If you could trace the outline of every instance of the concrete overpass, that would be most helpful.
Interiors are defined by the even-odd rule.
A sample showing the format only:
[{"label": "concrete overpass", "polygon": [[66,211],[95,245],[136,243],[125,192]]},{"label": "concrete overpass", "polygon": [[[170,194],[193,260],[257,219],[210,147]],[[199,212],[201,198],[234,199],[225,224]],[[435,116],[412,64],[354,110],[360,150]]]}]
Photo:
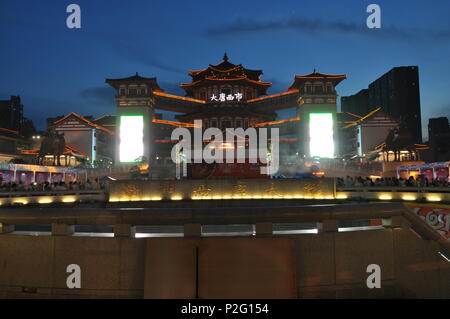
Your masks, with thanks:
[{"label": "concrete overpass", "polygon": [[[353,203],[346,201],[340,203],[312,200],[278,199],[259,201],[242,199],[237,200],[165,201],[150,202],[145,205],[136,202],[81,205],[67,203],[65,207],[49,205],[10,207],[0,209],[1,234],[0,239],[0,297],[5,298],[450,298],[450,243],[401,203]],[[375,263],[381,267],[381,289],[369,289],[366,284],[367,266]],[[66,267],[71,264],[78,264],[81,269],[81,289],[69,289],[66,284],[67,276]],[[157,236],[136,238],[136,232],[151,229],[178,229],[182,232],[167,238]],[[32,236],[17,232],[20,227],[49,226],[49,233],[36,233]],[[95,236],[95,229],[111,229],[110,237]],[[226,228],[235,230],[240,228],[252,232],[229,235]],[[82,227],[90,227],[90,234],[81,234]],[[381,220],[380,226],[373,226],[372,220]],[[215,227],[221,231],[214,234],[208,233]]]}]

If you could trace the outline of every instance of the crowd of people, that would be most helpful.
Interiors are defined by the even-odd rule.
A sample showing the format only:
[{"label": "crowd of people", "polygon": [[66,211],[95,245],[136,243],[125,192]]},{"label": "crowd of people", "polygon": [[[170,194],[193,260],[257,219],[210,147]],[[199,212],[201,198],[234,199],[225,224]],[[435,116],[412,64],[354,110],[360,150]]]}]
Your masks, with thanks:
[{"label": "crowd of people", "polygon": [[415,178],[412,176],[407,179],[401,178],[392,177],[384,178],[375,178],[375,179],[368,177],[353,177],[347,176],[344,178],[337,178],[337,187],[364,187],[381,186],[404,187],[450,187],[449,179],[434,179],[431,181],[424,176],[420,175]]},{"label": "crowd of people", "polygon": [[[450,187],[450,182],[446,179],[434,179],[430,181],[422,175],[420,175],[415,178],[412,176],[407,179],[392,177],[385,178],[355,177],[346,176],[345,178],[337,178],[336,182],[338,187],[371,187],[375,186],[410,187]],[[35,183],[27,184],[20,182],[0,182],[0,192],[15,192],[54,191],[93,190],[104,189],[105,184],[96,178],[91,182],[88,178],[85,182],[73,181],[66,183],[64,181],[51,183],[47,181],[43,183]]]},{"label": "crowd of people", "polygon": [[98,178],[91,182],[88,178],[85,182],[73,181],[66,183],[64,181],[51,183],[47,181],[42,183],[34,183],[28,184],[20,182],[17,183],[13,182],[2,182],[0,185],[0,192],[24,192],[43,191],[41,192],[50,191],[55,191],[88,190],[104,189],[104,184],[98,180]]}]

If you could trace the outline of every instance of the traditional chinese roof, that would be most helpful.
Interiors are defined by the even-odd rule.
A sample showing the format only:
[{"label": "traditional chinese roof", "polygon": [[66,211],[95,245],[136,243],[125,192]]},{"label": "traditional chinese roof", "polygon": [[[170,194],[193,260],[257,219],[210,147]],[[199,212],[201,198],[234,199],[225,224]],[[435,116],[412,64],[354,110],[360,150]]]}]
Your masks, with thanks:
[{"label": "traditional chinese roof", "polygon": [[182,122],[171,121],[159,119],[153,119],[152,122],[156,124],[164,125],[168,125],[174,127],[179,127],[192,128],[196,127],[196,125],[192,123],[188,123]]},{"label": "traditional chinese roof", "polygon": [[251,103],[260,101],[271,100],[280,97],[288,95],[291,95],[299,93],[299,91],[297,90],[292,90],[294,91],[290,91],[276,94],[263,97],[257,98],[250,100],[247,101],[247,103]]},{"label": "traditional chinese roof", "polygon": [[263,72],[260,70],[251,70],[243,67],[241,64],[237,65],[229,62],[227,54],[225,54],[222,61],[216,65],[210,65],[205,69],[187,72],[192,78],[192,83],[182,83],[180,86],[185,89],[188,96],[192,96],[192,88],[227,82],[237,83],[260,87],[260,95],[266,94],[267,89],[272,85],[270,82],[264,82],[259,80]]},{"label": "traditional chinese roof", "polygon": [[236,81],[242,82],[246,84],[254,84],[260,86],[266,86],[267,88],[271,86],[273,84],[270,82],[266,82],[253,80],[249,79],[246,75],[241,75],[243,76],[230,77],[226,78],[222,78],[211,76],[206,76],[204,79],[196,81],[189,83],[185,83],[181,84],[181,87],[185,88],[192,87],[196,87],[203,86],[208,83],[208,82],[213,84],[223,82],[238,82]]},{"label": "traditional chinese roof", "polygon": [[382,113],[379,111],[383,108],[380,107],[373,110],[364,116],[359,116],[352,113],[345,112],[348,114],[351,114],[352,116],[357,117],[357,119],[353,121],[349,121],[351,122],[343,128],[347,128],[364,123],[365,123],[374,115],[378,113],[383,114],[382,116],[384,117],[388,117]]},{"label": "traditional chinese roof", "polygon": [[105,115],[92,121],[94,123],[97,125],[99,125],[105,127],[115,127],[116,125],[117,115]]},{"label": "traditional chinese roof", "polygon": [[276,125],[283,124],[287,123],[300,121],[300,117],[295,117],[297,118],[293,118],[281,120],[276,121],[266,122],[256,124],[256,127],[263,127],[272,126]]},{"label": "traditional chinese roof", "polygon": [[144,77],[140,76],[136,71],[136,75],[124,78],[110,79],[106,79],[105,82],[109,84],[116,89],[117,89],[123,84],[129,85],[130,84],[146,84],[154,91],[164,92],[163,91],[159,86],[155,77],[149,78]]},{"label": "traditional chinese roof", "polygon": [[203,110],[198,112],[185,114],[176,115],[175,118],[182,121],[187,121],[204,118],[212,118],[219,117],[228,116],[232,117],[236,115],[243,118],[248,117],[255,117],[264,119],[264,121],[271,121],[275,119],[277,115],[273,111],[272,113],[260,112],[256,111],[251,108],[242,108],[238,111],[234,109],[224,108],[207,108]]},{"label": "traditional chinese roof", "polygon": [[223,59],[219,64],[215,65],[210,64],[207,68],[200,70],[193,71],[189,71],[188,74],[193,77],[194,82],[197,77],[201,77],[210,73],[213,72],[225,73],[230,72],[243,71],[247,74],[249,78],[255,80],[259,80],[260,75],[262,75],[262,70],[252,70],[244,68],[241,64],[237,65],[229,62],[227,54],[225,52]]},{"label": "traditional chinese roof", "polygon": [[337,122],[341,124],[353,124],[357,121],[363,118],[362,117],[362,116],[349,112],[337,112],[336,114]]},{"label": "traditional chinese roof", "polygon": [[100,125],[96,124],[77,114],[73,112],[70,113],[64,117],[53,123],[53,126],[58,126],[56,125],[62,122],[68,118],[72,116],[92,127],[95,128],[99,129],[111,135],[112,135],[116,134],[112,131]]},{"label": "traditional chinese roof", "polygon": [[267,96],[246,101],[248,104],[253,106],[257,110],[263,112],[272,112],[283,109],[290,108],[294,105],[296,105],[297,101],[299,97],[299,90],[292,90],[285,92]]},{"label": "traditional chinese roof", "polygon": [[327,74],[316,72],[316,70],[313,70],[315,71],[311,73],[306,75],[295,75],[295,78],[293,83],[289,89],[287,90],[299,89],[302,85],[305,82],[313,80],[322,80],[331,81],[335,87],[337,85],[348,77],[344,74],[335,75]]},{"label": "traditional chinese roof", "polygon": [[17,131],[4,128],[0,128],[0,137],[5,137],[11,139],[15,139],[24,140],[25,138]]}]

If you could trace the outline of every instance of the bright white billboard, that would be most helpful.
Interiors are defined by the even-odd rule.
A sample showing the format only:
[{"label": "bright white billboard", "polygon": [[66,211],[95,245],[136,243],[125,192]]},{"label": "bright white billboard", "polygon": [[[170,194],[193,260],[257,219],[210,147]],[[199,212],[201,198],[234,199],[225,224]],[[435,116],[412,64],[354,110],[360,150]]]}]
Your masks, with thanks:
[{"label": "bright white billboard", "polygon": [[333,134],[333,117],[332,113],[311,113],[309,118],[310,146],[310,157],[334,158],[334,152],[335,150]]},{"label": "bright white billboard", "polygon": [[120,151],[119,155],[120,159],[120,162],[133,162],[140,157],[144,156],[144,121],[143,116],[120,116]]}]

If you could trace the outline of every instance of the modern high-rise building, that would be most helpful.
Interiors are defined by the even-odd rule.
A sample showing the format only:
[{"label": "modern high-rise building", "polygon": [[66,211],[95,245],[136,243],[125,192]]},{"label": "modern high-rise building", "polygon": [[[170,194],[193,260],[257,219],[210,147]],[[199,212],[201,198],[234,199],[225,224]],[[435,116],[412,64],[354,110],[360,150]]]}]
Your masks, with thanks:
[{"label": "modern high-rise building", "polygon": [[11,96],[10,100],[0,100],[0,128],[5,128],[7,129],[21,132],[23,127],[24,122],[23,111],[23,106],[20,99],[20,96]]},{"label": "modern high-rise building", "polygon": [[341,97],[341,108],[342,112],[352,113],[362,115],[368,114],[371,110],[369,106],[369,93],[368,89],[364,89],[351,96],[345,96]]},{"label": "modern high-rise building", "polygon": [[429,119],[428,129],[430,141],[433,137],[434,138],[439,136],[448,134],[450,131],[449,121],[447,117],[442,117],[438,118],[433,118]]},{"label": "modern high-rise building", "polygon": [[407,128],[411,131],[414,139],[413,143],[422,143],[421,116],[419,81],[419,70],[417,66],[407,66],[403,67],[398,67],[394,68],[370,84],[368,88],[354,95],[341,98],[341,110],[344,112],[352,112],[360,115],[364,115],[377,108],[382,107],[383,112],[401,123],[405,123]]},{"label": "modern high-rise building", "polygon": [[447,117],[442,117],[436,118],[429,119],[428,130],[429,140],[429,144],[431,148],[431,156],[430,161],[438,162],[439,161],[448,161],[450,154],[450,130],[449,121]]}]

